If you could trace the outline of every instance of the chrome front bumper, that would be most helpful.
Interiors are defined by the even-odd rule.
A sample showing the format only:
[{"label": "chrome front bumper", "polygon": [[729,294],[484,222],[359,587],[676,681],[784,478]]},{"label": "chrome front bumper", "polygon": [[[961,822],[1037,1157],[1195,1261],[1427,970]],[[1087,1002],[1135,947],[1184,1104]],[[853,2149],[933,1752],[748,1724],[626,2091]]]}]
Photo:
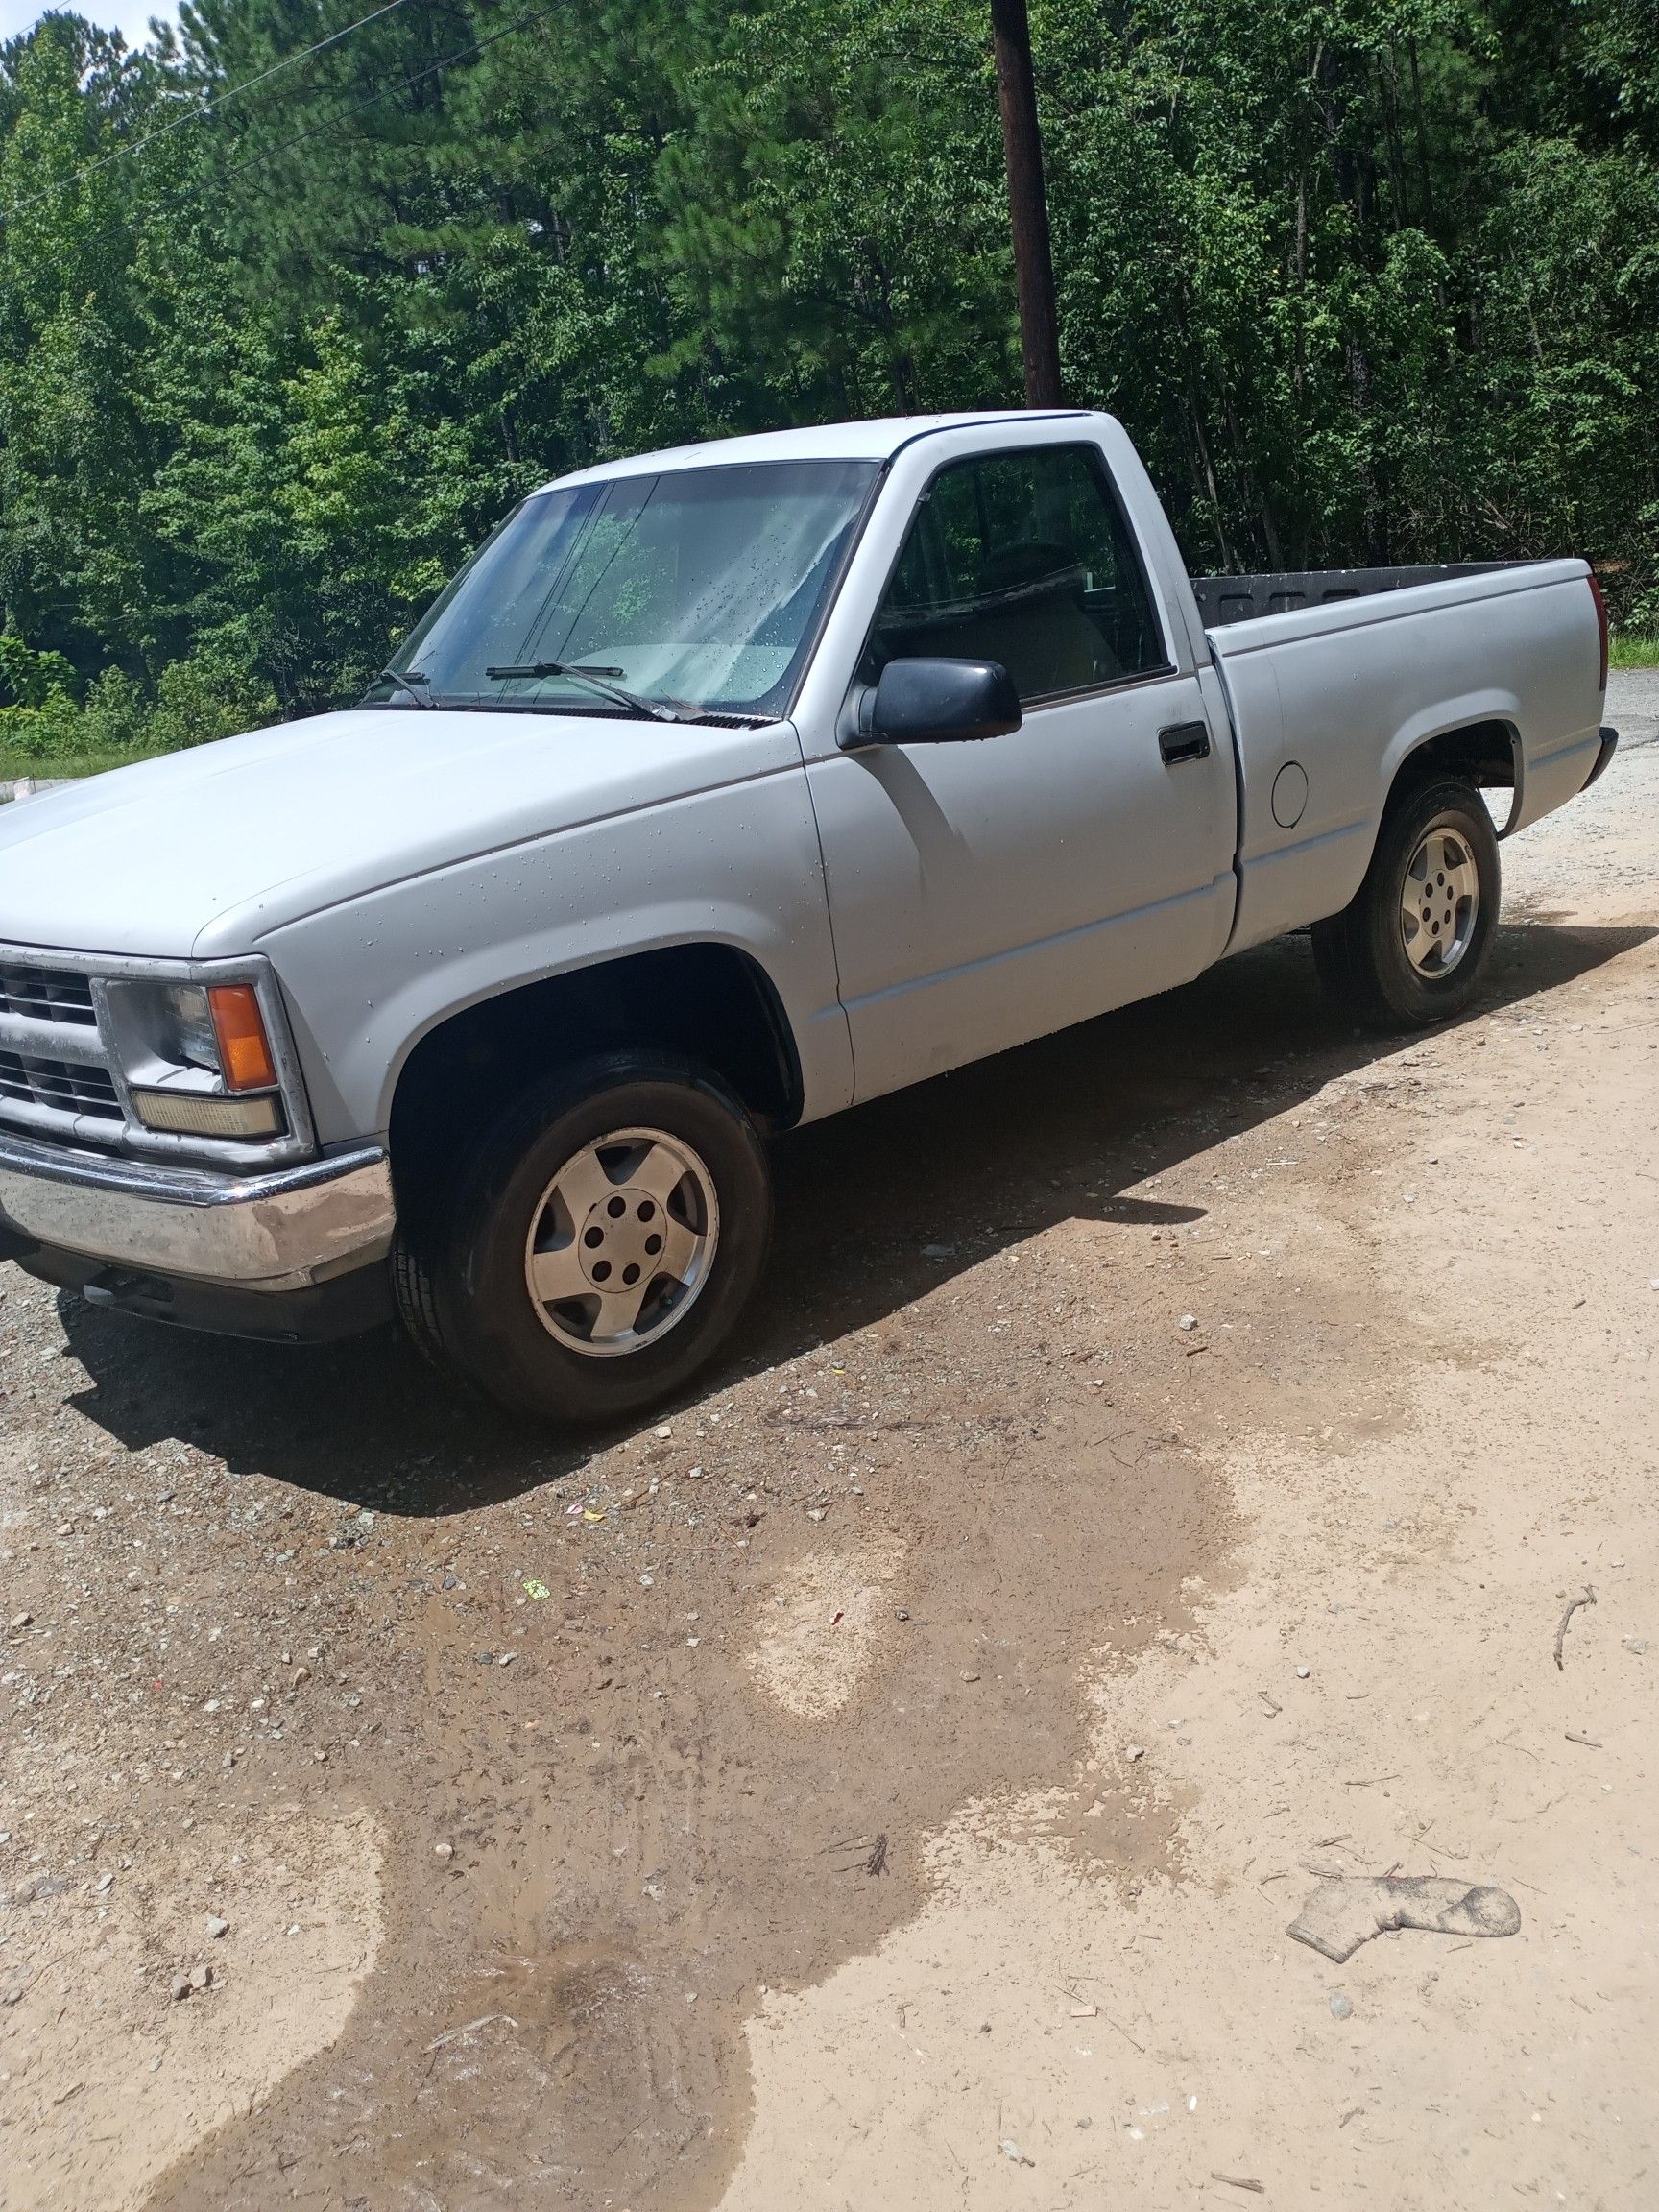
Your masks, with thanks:
[{"label": "chrome front bumper", "polygon": [[237,1178],[197,1169],[92,1155],[0,1133],[0,1225],[29,1242],[161,1275],[271,1292],[301,1290],[383,1258],[390,1247],[395,1213],[389,1162],[379,1145],[361,1145],[306,1165]]}]

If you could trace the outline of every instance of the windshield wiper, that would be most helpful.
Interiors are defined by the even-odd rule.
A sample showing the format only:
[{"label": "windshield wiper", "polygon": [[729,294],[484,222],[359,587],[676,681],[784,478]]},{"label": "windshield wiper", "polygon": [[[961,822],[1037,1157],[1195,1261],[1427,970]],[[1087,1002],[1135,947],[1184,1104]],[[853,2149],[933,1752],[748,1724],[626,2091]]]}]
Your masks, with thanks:
[{"label": "windshield wiper", "polygon": [[[424,673],[417,670],[402,672],[385,666],[378,672],[379,680],[391,683],[396,688],[407,691],[415,697],[418,685],[430,693],[430,680]],[[418,702],[421,707],[430,709],[432,703],[429,696],[426,700]]]},{"label": "windshield wiper", "polygon": [[651,699],[627,689],[613,679],[623,676],[623,669],[546,661],[526,664],[512,664],[487,667],[485,673],[492,681],[530,680],[562,676],[586,685],[598,693],[650,718],[680,722],[689,717],[665,701]]}]

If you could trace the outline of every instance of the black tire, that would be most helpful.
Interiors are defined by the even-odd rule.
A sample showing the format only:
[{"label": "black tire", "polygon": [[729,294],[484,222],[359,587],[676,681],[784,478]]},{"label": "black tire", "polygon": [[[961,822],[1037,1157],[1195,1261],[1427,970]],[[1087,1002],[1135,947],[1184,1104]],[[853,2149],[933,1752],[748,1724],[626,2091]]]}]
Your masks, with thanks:
[{"label": "black tire", "polygon": [[[1446,779],[1407,787],[1387,810],[1370,865],[1357,896],[1341,913],[1315,925],[1310,935],[1317,973],[1334,1000],[1364,1026],[1382,1031],[1410,1030],[1460,1014],[1480,988],[1490,954],[1501,901],[1501,867],[1497,836],[1478,789],[1459,780]],[[1478,891],[1467,944],[1454,966],[1439,974],[1423,974],[1408,953],[1400,914],[1407,871],[1427,836],[1442,829],[1460,843],[1474,868]],[[1437,914],[1432,925],[1437,934],[1443,919]]]},{"label": "black tire", "polygon": [[[773,1207],[770,1170],[761,1140],[740,1099],[711,1071],[668,1055],[630,1051],[592,1059],[530,1083],[470,1143],[445,1201],[418,1212],[395,1250],[393,1274],[402,1318],[419,1348],[441,1366],[511,1409],[560,1425],[592,1426],[625,1420],[679,1391],[727,1342],[758,1283],[770,1241]],[[658,1132],[686,1148],[714,1192],[716,1230],[706,1270],[690,1293],[664,1279],[652,1307],[660,1333],[645,1342],[602,1356],[566,1340],[585,1321],[580,1303],[540,1307],[526,1277],[526,1251],[552,1184],[562,1167],[614,1132]]]}]

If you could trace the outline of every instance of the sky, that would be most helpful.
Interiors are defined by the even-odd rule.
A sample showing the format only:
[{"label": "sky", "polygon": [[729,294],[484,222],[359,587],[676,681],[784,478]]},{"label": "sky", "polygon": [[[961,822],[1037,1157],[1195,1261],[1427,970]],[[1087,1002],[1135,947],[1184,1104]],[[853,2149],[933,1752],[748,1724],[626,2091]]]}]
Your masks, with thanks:
[{"label": "sky", "polygon": [[[59,0],[60,5],[101,26],[121,31],[131,46],[142,43],[147,38],[149,18],[154,14],[176,20],[177,10],[170,0]],[[0,41],[13,37],[28,29],[43,11],[40,0],[0,0]]]}]

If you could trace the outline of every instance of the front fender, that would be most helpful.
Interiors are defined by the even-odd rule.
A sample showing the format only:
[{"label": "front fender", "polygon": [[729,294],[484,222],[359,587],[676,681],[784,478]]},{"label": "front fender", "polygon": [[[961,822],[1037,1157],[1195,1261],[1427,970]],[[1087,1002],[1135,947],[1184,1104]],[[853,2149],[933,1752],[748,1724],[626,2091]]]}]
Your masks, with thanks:
[{"label": "front fender", "polygon": [[813,1118],[851,1102],[854,1074],[845,1017],[839,1005],[819,852],[802,773],[762,779],[565,831],[413,878],[279,927],[260,941],[282,980],[323,1141],[386,1134],[398,1075],[420,1040],[458,1012],[525,984],[633,954],[685,944],[719,943],[747,953],[768,978],[791,1030],[802,1072],[803,1118]]}]

